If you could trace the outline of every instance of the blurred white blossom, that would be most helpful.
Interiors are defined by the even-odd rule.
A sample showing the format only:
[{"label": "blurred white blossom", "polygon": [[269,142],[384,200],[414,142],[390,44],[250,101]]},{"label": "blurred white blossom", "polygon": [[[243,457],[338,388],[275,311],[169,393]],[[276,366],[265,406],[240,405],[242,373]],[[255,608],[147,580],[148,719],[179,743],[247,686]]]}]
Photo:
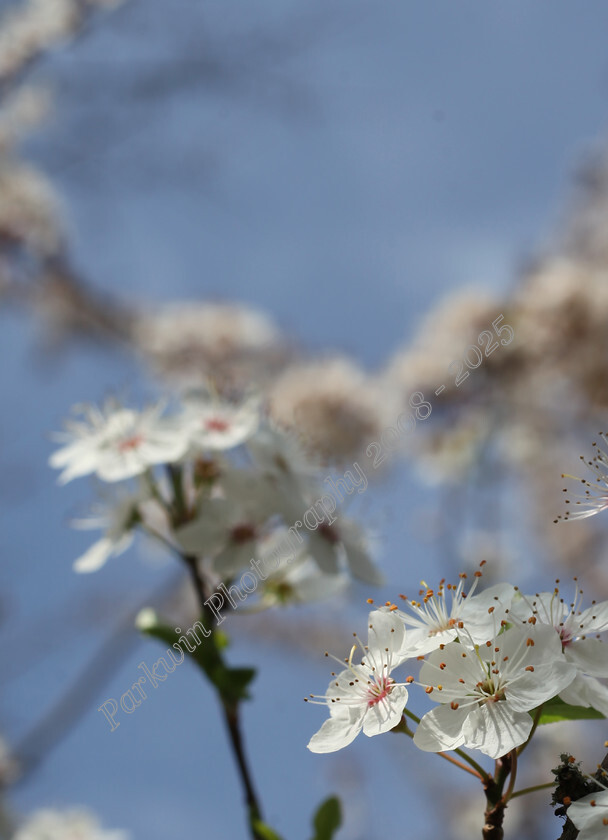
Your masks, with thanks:
[{"label": "blurred white blossom", "polygon": [[13,840],[129,840],[129,835],[123,831],[102,829],[98,821],[94,816],[83,810],[74,810],[62,812],[46,809],[35,813],[22,825],[14,836]]},{"label": "blurred white blossom", "polygon": [[86,406],[76,409],[83,417],[83,421],[67,421],[66,432],[56,434],[56,439],[65,441],[65,446],[54,453],[49,460],[50,466],[64,470],[59,477],[59,483],[65,483],[75,478],[94,473],[104,481],[115,482],[141,474],[152,465],[175,462],[184,454],[188,446],[188,439],[168,420],[162,417],[163,405],[159,404],[141,412],[125,408],[117,404],[107,403],[102,410],[94,406]]},{"label": "blurred white blossom", "polygon": [[369,377],[351,361],[345,358],[333,358],[306,363],[300,363],[286,369],[269,388],[268,395],[270,416],[282,427],[296,430],[306,441],[308,446],[327,459],[341,461],[358,456],[379,433],[382,427],[384,399],[373,379]]}]

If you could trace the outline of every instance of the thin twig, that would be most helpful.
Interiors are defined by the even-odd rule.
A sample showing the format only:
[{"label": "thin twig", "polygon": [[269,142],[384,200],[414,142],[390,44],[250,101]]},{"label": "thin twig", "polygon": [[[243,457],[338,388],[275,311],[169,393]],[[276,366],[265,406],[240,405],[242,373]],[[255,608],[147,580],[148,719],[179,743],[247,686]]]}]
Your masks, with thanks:
[{"label": "thin twig", "polygon": [[481,780],[482,776],[476,771],[462,762],[450,756],[445,752],[438,752],[437,755],[442,758],[457,766],[468,773]]},{"label": "thin twig", "polygon": [[[254,838],[262,840],[255,827],[254,822],[262,819],[262,812],[253,782],[252,774],[247,761],[240,721],[240,711],[238,702],[233,701],[228,702],[220,695],[222,712],[229,736],[231,747],[235,757],[248,808],[250,824]],[[216,623],[216,619],[206,602],[209,597],[208,587],[199,567],[195,557],[183,554],[182,559],[189,570],[192,582],[195,589],[205,624],[212,632]]]}]

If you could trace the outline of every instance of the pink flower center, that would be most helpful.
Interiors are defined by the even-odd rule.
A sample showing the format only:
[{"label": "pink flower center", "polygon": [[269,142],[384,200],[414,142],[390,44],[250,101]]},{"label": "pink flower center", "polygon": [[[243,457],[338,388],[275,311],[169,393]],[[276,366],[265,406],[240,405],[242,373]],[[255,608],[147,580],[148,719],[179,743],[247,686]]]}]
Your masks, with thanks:
[{"label": "pink flower center", "polygon": [[209,418],[204,423],[206,430],[211,431],[226,432],[230,427],[230,423],[227,421],[220,418]]},{"label": "pink flower center", "polygon": [[571,632],[564,627],[558,629],[562,645],[562,648],[564,648],[571,644],[573,638]]},{"label": "pink flower center", "polygon": [[139,434],[135,434],[122,440],[118,444],[118,450],[124,453],[136,449],[143,443],[144,439],[143,435]]},{"label": "pink flower center", "polygon": [[394,680],[389,677],[380,677],[376,683],[369,686],[367,691],[368,695],[368,708],[372,707],[387,697],[390,693],[394,684]]},{"label": "pink flower center", "polygon": [[256,531],[254,525],[247,523],[242,523],[233,527],[231,531],[231,541],[237,544],[242,544],[254,539],[256,536]]}]

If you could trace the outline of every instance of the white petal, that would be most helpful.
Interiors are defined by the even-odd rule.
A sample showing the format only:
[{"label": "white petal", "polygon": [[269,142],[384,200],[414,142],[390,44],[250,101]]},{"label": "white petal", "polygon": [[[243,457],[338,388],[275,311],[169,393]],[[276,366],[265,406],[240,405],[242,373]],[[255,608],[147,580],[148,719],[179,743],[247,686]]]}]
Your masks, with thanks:
[{"label": "white petal", "polygon": [[505,692],[507,700],[514,711],[526,712],[535,708],[563,691],[577,676],[576,668],[563,657],[561,660],[550,661],[543,665],[534,665],[534,671],[524,671],[521,676],[509,682]]},{"label": "white petal", "polygon": [[458,679],[462,678],[470,689],[481,680],[485,679],[485,668],[475,653],[456,642],[451,642],[442,649],[433,651],[423,665],[420,672],[420,682],[427,685],[443,684],[445,689],[457,689],[458,695],[462,697],[464,686]]},{"label": "white petal", "polygon": [[[608,818],[608,791],[599,791],[588,795],[572,803],[568,809],[568,816],[580,833],[580,840],[605,840],[608,830],[603,820]],[[591,801],[595,801],[595,806],[591,805]]]},{"label": "white petal", "polygon": [[335,574],[339,573],[338,557],[336,552],[337,546],[326,539],[317,535],[314,531],[309,537],[309,553],[314,559],[321,570],[326,574]]},{"label": "white petal", "polygon": [[442,645],[446,645],[454,640],[457,636],[457,630],[453,629],[432,633],[422,629],[412,629],[408,628],[406,633],[404,645],[401,653],[404,658],[408,658],[422,656],[437,650]]},{"label": "white petal", "polygon": [[365,583],[378,586],[384,584],[384,577],[379,569],[373,562],[369,553],[364,547],[351,543],[347,545],[344,543],[348,565],[350,570],[355,577]]},{"label": "white petal", "polygon": [[312,737],[307,746],[310,751],[317,753],[327,753],[341,749],[351,743],[361,730],[363,717],[361,709],[357,715],[351,714],[347,719],[332,717],[325,721],[318,732]]},{"label": "white petal", "polygon": [[206,503],[204,512],[201,516],[176,530],[175,535],[179,545],[189,554],[213,554],[222,548],[228,538],[228,523],[230,519],[231,505],[224,499],[212,499]]},{"label": "white petal", "polygon": [[515,592],[514,588],[511,584],[500,583],[490,587],[482,592],[466,599],[460,613],[460,618],[465,624],[465,628],[475,644],[482,644],[487,640],[493,638],[500,626],[500,622],[504,618],[505,612],[511,605]]},{"label": "white petal", "polygon": [[597,677],[608,677],[608,644],[598,639],[581,639],[573,642],[565,648],[565,655],[568,661],[572,662],[580,672]]},{"label": "white petal", "polygon": [[363,731],[365,735],[372,736],[390,731],[393,728],[400,722],[408,697],[408,692],[406,686],[395,686],[387,697],[383,700],[368,708],[363,721]]},{"label": "white petal", "polygon": [[382,610],[374,610],[369,614],[368,623],[368,645],[385,652],[391,654],[392,668],[398,664],[396,655],[403,645],[405,630],[404,625],[400,618],[392,613]]},{"label": "white petal", "polygon": [[252,559],[256,558],[256,541],[252,539],[238,544],[228,544],[214,557],[213,562],[214,569],[222,576],[231,575],[245,568],[248,568]]},{"label": "white petal", "polygon": [[469,748],[478,749],[485,754],[494,759],[499,758],[526,741],[531,730],[533,723],[531,716],[524,712],[516,712],[510,709],[507,701],[502,700],[495,702],[490,702],[479,706],[470,713],[463,728],[464,745]]},{"label": "white petal", "polygon": [[96,571],[104,565],[112,554],[113,546],[112,541],[106,538],[102,538],[91,546],[85,553],[74,562],[73,567],[76,572],[83,573],[88,573]]},{"label": "white petal", "polygon": [[339,525],[339,534],[346,554],[348,565],[353,575],[361,581],[374,585],[380,585],[384,583],[384,578],[380,571],[373,562],[366,544],[365,535],[362,529],[355,523],[349,520],[340,520]]},{"label": "white petal", "polygon": [[466,708],[453,709],[446,705],[440,705],[424,715],[414,734],[414,743],[421,749],[426,751],[437,752],[454,749],[462,745],[464,741],[462,731],[470,710]]},{"label": "white petal", "polygon": [[579,675],[567,688],[561,691],[559,696],[564,702],[574,705],[594,708],[608,718],[608,688],[593,677]]},{"label": "white petal", "polygon": [[579,618],[579,624],[583,624],[586,633],[597,633],[605,631],[608,627],[608,601],[604,601],[589,608],[583,611]]}]

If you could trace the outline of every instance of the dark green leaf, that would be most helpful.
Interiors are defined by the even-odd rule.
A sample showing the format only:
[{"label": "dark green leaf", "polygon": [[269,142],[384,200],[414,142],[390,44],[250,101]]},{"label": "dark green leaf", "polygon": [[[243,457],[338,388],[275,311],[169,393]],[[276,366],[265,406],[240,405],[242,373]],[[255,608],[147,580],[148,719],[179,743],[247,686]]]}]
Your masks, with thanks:
[{"label": "dark green leaf", "polygon": [[313,821],[313,826],[316,832],[311,840],[332,840],[334,834],[341,825],[341,808],[339,799],[335,795],[325,800],[319,807],[315,814]]},{"label": "dark green leaf", "polygon": [[247,688],[255,676],[256,672],[254,668],[225,668],[225,667],[214,672],[214,683],[217,687],[221,695],[226,701],[231,702],[249,699],[250,697]]}]

